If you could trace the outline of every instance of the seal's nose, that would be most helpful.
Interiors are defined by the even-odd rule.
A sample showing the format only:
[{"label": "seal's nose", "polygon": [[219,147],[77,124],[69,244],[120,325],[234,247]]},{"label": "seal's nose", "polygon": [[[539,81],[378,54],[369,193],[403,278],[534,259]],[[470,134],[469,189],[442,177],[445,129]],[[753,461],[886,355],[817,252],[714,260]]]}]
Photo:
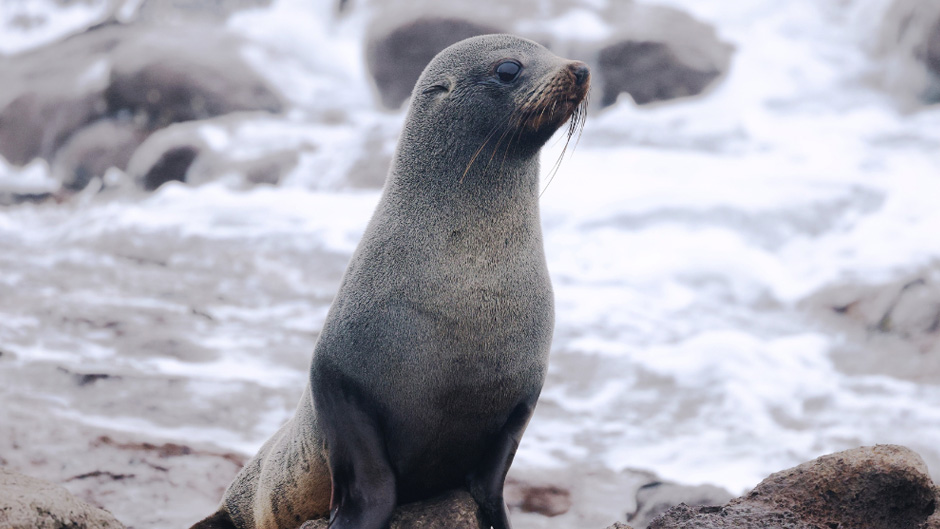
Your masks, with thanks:
[{"label": "seal's nose", "polygon": [[577,85],[580,86],[586,83],[590,77],[590,69],[584,62],[576,61],[569,64],[568,68],[574,76]]}]

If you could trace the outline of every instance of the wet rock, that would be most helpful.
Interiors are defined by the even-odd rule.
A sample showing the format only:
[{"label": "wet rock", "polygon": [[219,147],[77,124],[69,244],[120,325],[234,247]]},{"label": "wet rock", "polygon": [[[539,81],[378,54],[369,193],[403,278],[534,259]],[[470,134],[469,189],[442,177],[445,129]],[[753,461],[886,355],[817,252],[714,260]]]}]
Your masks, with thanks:
[{"label": "wet rock", "polygon": [[833,359],[840,370],[855,374],[878,373],[916,380],[930,380],[940,376],[940,269],[933,265],[885,283],[871,284],[852,282],[828,286],[801,302],[802,308],[823,326],[839,334],[841,339],[833,352]]},{"label": "wet rock", "polygon": [[[397,508],[394,514],[389,529],[484,529],[484,525],[477,505],[470,495],[464,491],[453,491],[433,499],[404,505]],[[326,529],[328,525],[327,519],[306,521],[299,529]]]},{"label": "wet rock", "polygon": [[0,527],[15,529],[117,529],[125,527],[108,512],[78,500],[62,487],[49,482],[17,473],[0,466]]},{"label": "wet rock", "polygon": [[202,119],[242,111],[279,112],[283,107],[282,97],[243,61],[240,54],[241,41],[223,30],[209,26],[159,26],[110,24],[21,55],[0,58],[4,81],[0,87],[0,154],[13,165],[20,166],[38,157],[51,162],[65,189],[76,190],[111,167],[123,168],[128,164],[132,150],[154,131],[173,123]]},{"label": "wet rock", "polygon": [[69,137],[68,141],[55,153],[52,165],[52,175],[67,191],[78,191],[85,188],[94,177],[103,177],[108,169],[115,168],[125,170],[133,153],[146,137],[147,133],[133,122],[129,120],[104,119],[80,129]]},{"label": "wet rock", "polygon": [[506,483],[504,492],[507,505],[511,511],[519,511],[527,513],[535,513],[549,517],[559,516],[568,512],[572,505],[571,494],[568,489],[553,485],[539,485],[521,482],[510,478]]},{"label": "wet rock", "polygon": [[[278,121],[272,128],[271,116],[248,112],[228,114],[219,118],[178,123],[157,131],[141,144],[127,164],[127,176],[145,190],[153,190],[170,181],[178,181],[198,185],[224,178],[233,185],[248,187],[261,184],[276,185],[297,165],[299,153],[316,149],[299,133],[295,134],[292,123]],[[272,131],[262,142],[254,136],[247,137],[240,135],[254,124],[267,127]]]},{"label": "wet rock", "polygon": [[616,14],[614,19],[632,21],[616,29],[613,41],[597,51],[596,86],[600,93],[600,105],[605,106],[614,104],[621,93],[628,93],[635,103],[641,105],[698,95],[729,70],[733,47],[719,39],[713,27],[695,19],[686,13],[667,7],[629,4],[613,8],[624,12]]},{"label": "wet rock", "polygon": [[105,93],[109,114],[127,113],[143,120],[151,130],[179,122],[207,118],[233,112],[255,110],[278,112],[283,108],[280,98],[239,56],[240,42],[221,31],[209,28],[192,29],[188,28],[160,28],[124,42],[114,53],[114,64],[109,85]]},{"label": "wet rock", "polygon": [[[628,93],[638,105],[699,95],[728,71],[733,47],[720,39],[713,27],[677,9],[631,2],[612,2],[601,6],[591,2],[561,1],[508,3],[480,0],[470,9],[463,5],[419,2],[419,7],[401,2],[359,2],[353,5],[369,4],[368,12],[372,19],[367,56],[370,71],[385,108],[397,108],[407,99],[422,69],[436,52],[461,39],[486,32],[507,31],[541,42],[560,55],[585,60],[593,67],[595,93],[600,92],[600,106],[612,105],[621,93]],[[563,25],[575,23],[592,27],[592,31],[560,30]]]},{"label": "wet rock", "polygon": [[875,82],[895,96],[905,110],[912,110],[924,105],[940,103],[940,3],[915,0],[893,0],[876,20],[880,21],[879,34],[872,49],[878,68]]},{"label": "wet rock", "polygon": [[684,504],[691,507],[722,505],[733,499],[733,495],[725,489],[711,485],[690,486],[666,481],[654,481],[643,485],[636,493],[636,510],[628,515],[627,521],[638,527],[647,527],[655,517],[680,504]]},{"label": "wet rock", "polygon": [[628,40],[605,47],[599,53],[598,65],[603,73],[603,81],[601,87],[601,106],[608,106],[614,104],[621,93],[628,93],[638,105],[696,95],[700,93],[722,73],[716,69],[698,70],[683,63],[665,42],[633,41]]},{"label": "wet rock", "polygon": [[691,507],[683,504],[668,511],[650,524],[649,529],[753,529],[771,527],[782,529],[810,529],[850,527],[854,529],[920,529],[937,523],[936,511],[940,495],[927,473],[927,467],[917,454],[902,446],[880,445],[873,447],[864,447],[828,455],[769,476],[749,493],[721,507]]},{"label": "wet rock", "polygon": [[63,93],[38,91],[18,95],[0,110],[0,154],[12,164],[21,166],[38,157],[50,160],[56,151],[74,131],[102,115],[104,108],[104,100],[100,93],[96,93],[68,95]]},{"label": "wet rock", "polygon": [[499,32],[496,28],[467,20],[441,17],[443,18],[419,18],[394,29],[388,33],[371,37],[367,45],[366,60],[369,71],[384,107],[391,109],[397,108],[409,99],[414,86],[424,68],[437,53],[450,45],[467,38],[483,34]]}]

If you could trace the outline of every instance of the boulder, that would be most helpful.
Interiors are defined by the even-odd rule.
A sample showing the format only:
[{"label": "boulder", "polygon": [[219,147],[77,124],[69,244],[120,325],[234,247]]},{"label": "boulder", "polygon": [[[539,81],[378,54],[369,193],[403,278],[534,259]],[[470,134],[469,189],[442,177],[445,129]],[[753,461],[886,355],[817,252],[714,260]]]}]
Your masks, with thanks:
[{"label": "boulder", "polygon": [[115,168],[125,171],[133,153],[148,134],[132,121],[106,118],[80,129],[71,135],[68,140],[55,154],[51,165],[53,177],[68,191],[80,191],[94,178],[103,176],[108,169]]},{"label": "boulder", "polygon": [[483,0],[469,4],[393,0],[381,2],[354,2],[354,8],[362,5],[370,20],[368,32],[367,63],[381,101],[386,108],[397,108],[407,100],[420,73],[435,53],[458,40],[483,33],[512,32],[542,43],[560,55],[587,61],[593,68],[595,93],[600,92],[600,106],[612,105],[621,93],[628,93],[638,105],[701,94],[728,70],[733,47],[719,39],[713,27],[673,8],[624,1],[601,4],[574,0],[527,1],[511,3]]},{"label": "boulder", "polygon": [[889,375],[911,380],[928,380],[940,377],[940,269],[934,264],[885,282],[867,283],[853,281],[827,286],[800,302],[800,307],[823,326],[838,334],[841,338],[833,350],[832,358],[840,371],[855,374],[872,374]]},{"label": "boulder", "polygon": [[750,492],[720,507],[692,507],[682,504],[666,512],[651,523],[648,529],[755,529],[771,527],[781,529],[851,528],[856,529],[924,529],[936,526],[939,519],[935,513],[940,494],[927,473],[927,467],[917,454],[904,447],[888,445],[853,449],[828,455],[769,476]]},{"label": "boulder", "polygon": [[241,42],[220,30],[209,27],[187,27],[164,27],[144,32],[122,42],[112,55],[114,63],[105,96],[109,115],[127,113],[141,119],[152,131],[173,123],[207,118],[239,111],[257,111],[278,112],[283,108],[280,96],[243,61],[239,53]]},{"label": "boulder", "polygon": [[437,53],[460,40],[479,35],[499,32],[497,28],[463,19],[443,18],[419,18],[396,28],[387,33],[370,37],[366,50],[366,63],[383,106],[390,109],[396,109],[409,99],[414,86],[424,68]]},{"label": "boulder", "polygon": [[151,133],[170,124],[213,117],[241,111],[279,112],[283,107],[282,97],[245,63],[240,54],[241,41],[224,30],[209,26],[165,26],[107,24],[42,48],[0,60],[5,82],[0,85],[0,154],[13,165],[21,166],[38,157],[52,163],[65,189],[76,190],[111,167],[125,168],[135,147]]},{"label": "boulder", "polygon": [[21,474],[0,466],[0,527],[7,529],[122,529],[126,527],[118,521],[107,511],[87,504],[77,499],[62,487],[46,481]]},{"label": "boulder", "polygon": [[[177,181],[198,185],[223,178],[237,186],[248,187],[260,184],[277,184],[297,165],[299,153],[315,150],[316,146],[310,143],[302,128],[291,122],[282,121],[263,113],[233,113],[213,119],[189,121],[168,126],[150,135],[136,150],[127,165],[127,176],[140,187],[146,190],[154,190],[169,181]],[[261,141],[254,135],[245,136],[246,131],[251,131],[252,126],[264,127],[271,132]]]},{"label": "boulder", "polygon": [[902,108],[911,111],[923,105],[940,103],[940,3],[917,0],[892,0],[883,13],[868,13],[865,18],[879,21],[876,38],[871,40],[874,44],[870,46],[877,65],[875,82],[897,98]]},{"label": "boulder", "polygon": [[609,42],[597,52],[595,89],[600,91],[600,106],[612,105],[622,93],[629,94],[636,104],[641,105],[699,95],[729,70],[733,47],[719,39],[714,28],[677,9],[661,6],[627,4],[610,8],[618,12],[608,15],[620,22]]}]

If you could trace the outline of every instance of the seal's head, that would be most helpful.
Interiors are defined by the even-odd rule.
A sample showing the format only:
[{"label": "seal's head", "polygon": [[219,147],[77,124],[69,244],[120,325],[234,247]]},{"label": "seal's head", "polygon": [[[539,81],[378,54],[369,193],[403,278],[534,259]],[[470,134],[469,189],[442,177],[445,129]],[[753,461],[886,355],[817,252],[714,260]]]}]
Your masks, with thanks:
[{"label": "seal's head", "polygon": [[[584,63],[560,58],[535,42],[515,36],[499,34],[475,37],[457,43],[440,52],[428,65],[417,82],[412,97],[409,127],[434,136],[459,137],[463,143],[478,149],[485,145],[498,149],[500,145],[520,153],[535,154],[559,127],[571,118],[571,134],[582,124],[590,80],[589,68]],[[435,129],[443,126],[452,130],[446,135]],[[452,134],[455,128],[461,129],[459,134]]]}]

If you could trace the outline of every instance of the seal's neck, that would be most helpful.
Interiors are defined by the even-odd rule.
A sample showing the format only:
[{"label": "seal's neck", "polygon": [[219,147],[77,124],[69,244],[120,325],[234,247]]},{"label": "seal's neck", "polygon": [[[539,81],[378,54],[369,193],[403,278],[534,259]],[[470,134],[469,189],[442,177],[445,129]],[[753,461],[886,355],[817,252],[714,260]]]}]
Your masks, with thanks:
[{"label": "seal's neck", "polygon": [[537,210],[539,169],[538,150],[512,143],[512,138],[495,134],[484,138],[467,137],[451,131],[424,133],[424,128],[415,132],[414,127],[405,127],[386,184],[385,195],[399,195],[410,198],[417,207],[434,208],[442,212],[466,215],[480,214],[490,215],[500,212],[530,215],[533,209]]}]

